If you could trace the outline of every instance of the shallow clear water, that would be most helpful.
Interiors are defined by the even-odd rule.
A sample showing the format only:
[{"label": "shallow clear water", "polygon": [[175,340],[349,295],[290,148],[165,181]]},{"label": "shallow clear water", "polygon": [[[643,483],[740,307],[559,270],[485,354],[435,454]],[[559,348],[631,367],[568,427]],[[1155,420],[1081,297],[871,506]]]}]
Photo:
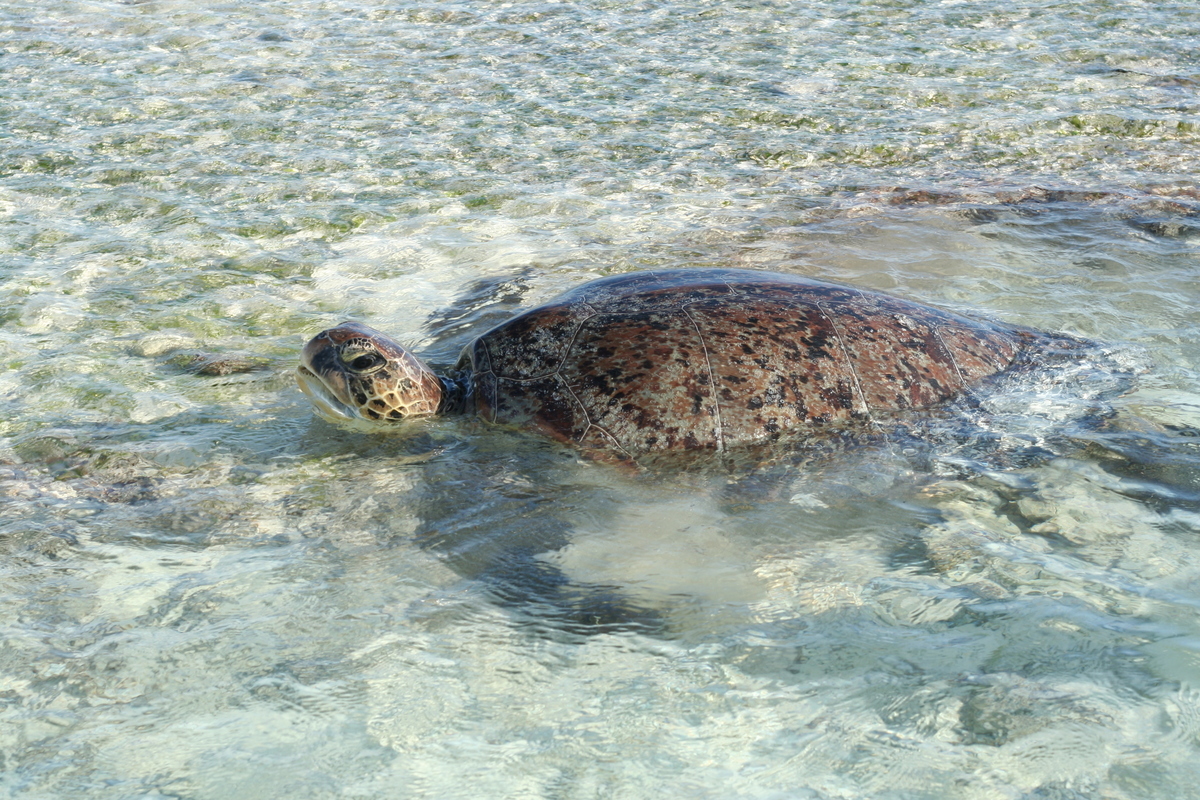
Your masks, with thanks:
[{"label": "shallow clear water", "polygon": [[[6,3],[0,12],[0,733],[0,792],[9,797],[328,797],[1183,798],[1200,786],[1200,217],[1199,12],[1192,3],[943,2],[387,3],[291,2]],[[422,426],[403,439],[361,436],[315,421],[289,374],[304,338],[347,316],[395,332],[445,366],[469,338],[512,311],[596,276],[640,268],[714,265],[784,270],[876,288],[971,314],[1094,338],[1106,348],[1093,362],[1000,386],[964,426],[1005,446],[985,458],[953,435],[919,454],[870,446],[740,480],[702,471],[635,476],[523,436],[456,421]],[[210,376],[194,369],[210,357],[257,370]]]}]

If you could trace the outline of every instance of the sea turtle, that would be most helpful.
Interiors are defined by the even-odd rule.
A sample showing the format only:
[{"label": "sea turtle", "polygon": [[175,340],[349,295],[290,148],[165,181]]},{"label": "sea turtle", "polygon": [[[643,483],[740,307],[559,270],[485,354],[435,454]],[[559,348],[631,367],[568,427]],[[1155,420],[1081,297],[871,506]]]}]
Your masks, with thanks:
[{"label": "sea turtle", "polygon": [[635,458],[648,453],[689,449],[719,450],[813,430],[831,423],[875,423],[891,412],[932,407],[1012,365],[1036,334],[1021,329],[974,319],[867,290],[787,274],[714,268],[636,272],[592,281],[487,331],[466,346],[456,366],[442,377],[381,332],[352,321],[321,332],[305,346],[298,372],[299,384],[321,414],[338,422],[380,423],[445,414],[474,414],[489,422],[537,430],[590,451]]}]

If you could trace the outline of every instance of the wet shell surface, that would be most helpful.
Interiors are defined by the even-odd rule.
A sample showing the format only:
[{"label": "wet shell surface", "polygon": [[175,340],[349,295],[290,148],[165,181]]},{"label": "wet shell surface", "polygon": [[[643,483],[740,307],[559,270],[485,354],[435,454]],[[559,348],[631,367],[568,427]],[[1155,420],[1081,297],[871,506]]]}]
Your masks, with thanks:
[{"label": "wet shell surface", "polygon": [[932,407],[1013,364],[1021,348],[1025,332],[865,290],[790,275],[740,270],[713,269],[640,272],[590,282],[546,304],[523,313],[480,336],[465,349],[456,370],[472,377],[476,413],[489,422],[537,429],[585,448],[636,454],[675,449],[723,449],[837,422],[860,420],[869,423],[892,412]]}]

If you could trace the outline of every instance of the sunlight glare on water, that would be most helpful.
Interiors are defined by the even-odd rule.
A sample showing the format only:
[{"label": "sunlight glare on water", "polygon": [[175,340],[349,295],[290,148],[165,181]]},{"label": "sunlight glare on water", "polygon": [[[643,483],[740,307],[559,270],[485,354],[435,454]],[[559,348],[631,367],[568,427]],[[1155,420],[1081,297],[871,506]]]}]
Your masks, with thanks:
[{"label": "sunlight glare on water", "polygon": [[[8,2],[0,11],[0,642],[0,796],[16,798],[963,798],[1184,798],[1200,796],[1200,296],[1200,142],[1197,137],[1199,12],[1192,3],[873,1],[787,2],[146,2]],[[344,432],[314,417],[291,374],[305,339],[348,317],[393,333],[445,369],[469,340],[514,312],[600,275],[682,266],[769,269],[853,284],[990,319],[1089,338],[1097,347],[990,386],[974,406],[934,422],[925,445],[871,444],[752,470],[620,470],[535,438],[455,419],[413,424],[403,437]]]}]

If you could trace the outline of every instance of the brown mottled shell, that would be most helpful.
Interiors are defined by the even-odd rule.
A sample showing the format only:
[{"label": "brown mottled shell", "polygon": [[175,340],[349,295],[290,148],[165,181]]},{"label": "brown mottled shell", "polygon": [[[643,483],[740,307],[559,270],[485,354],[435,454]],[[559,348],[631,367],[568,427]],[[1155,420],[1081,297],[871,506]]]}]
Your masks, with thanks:
[{"label": "brown mottled shell", "polygon": [[869,291],[794,276],[752,271],[714,269],[643,272],[593,281],[486,332],[465,349],[457,369],[473,374],[476,412],[488,421],[538,429],[589,449],[619,450],[629,454],[688,448],[718,449],[771,438],[807,426],[856,419],[869,421],[890,411],[928,408],[1010,365],[1019,351],[1021,332]]}]

